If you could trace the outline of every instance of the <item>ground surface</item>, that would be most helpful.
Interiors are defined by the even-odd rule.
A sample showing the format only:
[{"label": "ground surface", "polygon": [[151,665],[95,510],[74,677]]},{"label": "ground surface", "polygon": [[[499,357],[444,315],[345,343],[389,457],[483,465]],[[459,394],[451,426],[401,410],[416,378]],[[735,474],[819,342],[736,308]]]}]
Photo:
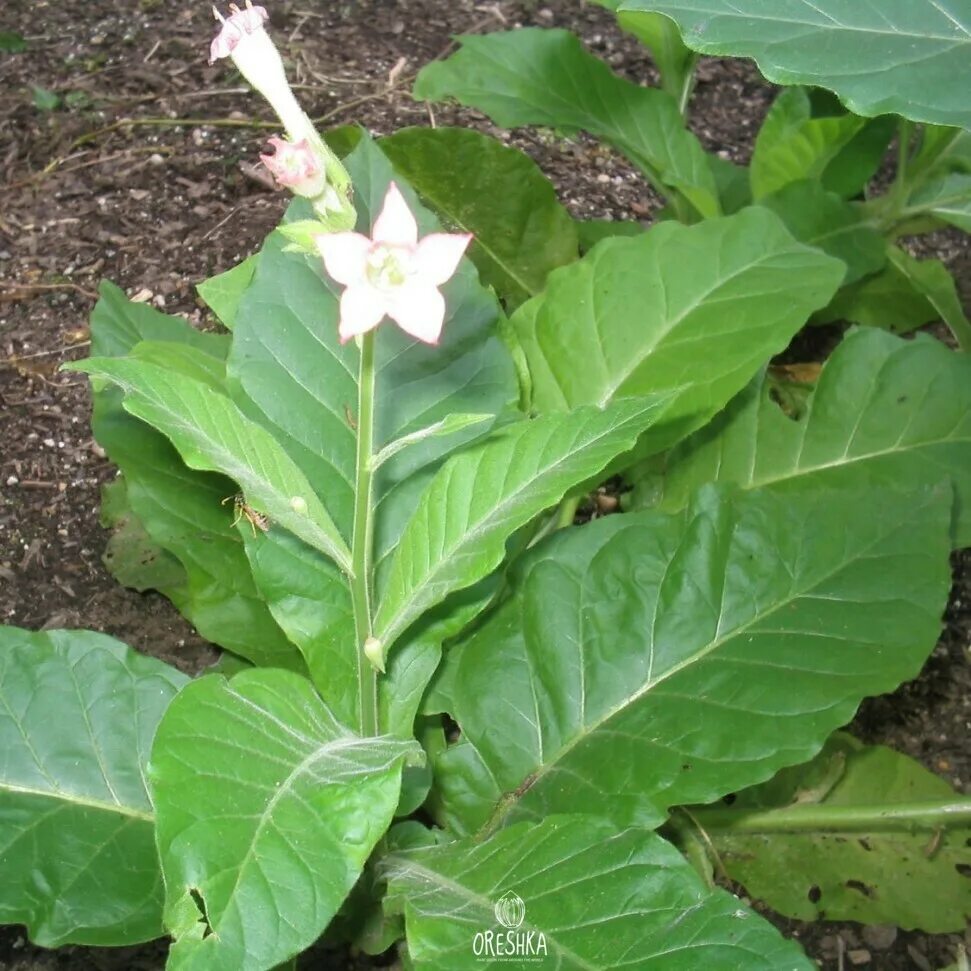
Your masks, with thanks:
[{"label": "ground surface", "polygon": [[[87,381],[57,372],[59,363],[86,354],[86,322],[99,280],[106,277],[164,310],[204,321],[193,285],[247,256],[276,222],[288,200],[268,187],[254,164],[263,137],[276,131],[248,125],[264,108],[241,88],[226,65],[205,66],[211,24],[205,3],[180,6],[157,0],[120,4],[113,0],[6,1],[0,14],[0,30],[15,30],[28,38],[28,51],[0,59],[0,621],[30,628],[77,627],[101,629],[191,672],[214,660],[215,654],[161,597],[123,590],[100,563],[106,537],[98,522],[99,487],[114,474],[90,435]],[[620,34],[605,11],[570,0],[548,6],[516,2],[476,4],[469,0],[300,0],[272,4],[274,33],[290,54],[303,101],[323,126],[356,120],[378,134],[430,121],[428,110],[407,95],[415,70],[448,51],[450,34],[529,24],[571,27],[617,70],[637,79],[652,76],[651,64],[639,48]],[[968,730],[971,719],[971,685],[966,654],[971,636],[971,557],[955,558],[955,585],[941,642],[921,677],[889,697],[866,702],[853,728],[861,737],[906,751],[965,791],[971,786]],[[514,141],[537,159],[576,216],[649,219],[658,202],[624,163],[586,138],[565,141],[540,132],[520,132]],[[779,920],[827,970],[854,966],[929,971],[953,962],[958,937],[866,931],[855,925],[805,925]],[[701,67],[692,125],[707,147],[744,162],[773,93],[748,64],[707,60]],[[0,971],[154,971],[165,963],[162,944],[120,950],[76,949],[48,952],[27,944],[21,931],[0,930]],[[968,288],[971,258],[953,235],[929,241]],[[436,108],[435,121],[491,127],[472,113]],[[57,93],[62,106],[46,113],[33,103],[32,85]],[[320,969],[354,965],[319,954],[301,965]]]}]

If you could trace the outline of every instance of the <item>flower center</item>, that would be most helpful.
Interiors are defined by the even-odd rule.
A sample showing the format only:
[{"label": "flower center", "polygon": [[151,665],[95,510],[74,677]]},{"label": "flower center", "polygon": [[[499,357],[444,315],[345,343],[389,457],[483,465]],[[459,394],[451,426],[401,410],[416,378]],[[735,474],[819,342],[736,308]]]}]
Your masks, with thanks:
[{"label": "flower center", "polygon": [[367,257],[366,274],[369,283],[378,289],[389,290],[402,286],[415,271],[413,255],[410,248],[383,243],[377,243],[371,247]]}]

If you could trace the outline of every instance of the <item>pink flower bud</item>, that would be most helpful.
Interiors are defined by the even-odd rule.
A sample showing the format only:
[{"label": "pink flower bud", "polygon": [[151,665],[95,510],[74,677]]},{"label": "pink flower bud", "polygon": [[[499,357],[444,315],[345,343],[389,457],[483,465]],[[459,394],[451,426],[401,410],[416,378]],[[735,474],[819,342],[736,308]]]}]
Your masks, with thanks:
[{"label": "pink flower bud", "polygon": [[287,188],[295,194],[308,198],[315,198],[323,192],[326,186],[326,175],[323,165],[306,139],[294,143],[280,138],[273,137],[268,140],[274,153],[260,155],[261,160],[279,184]]}]

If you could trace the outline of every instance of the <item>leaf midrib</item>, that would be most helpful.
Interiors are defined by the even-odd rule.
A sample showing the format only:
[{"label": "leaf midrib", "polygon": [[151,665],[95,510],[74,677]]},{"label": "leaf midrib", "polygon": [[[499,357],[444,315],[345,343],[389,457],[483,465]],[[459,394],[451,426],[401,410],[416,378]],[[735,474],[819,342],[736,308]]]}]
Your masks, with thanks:
[{"label": "leaf midrib", "polygon": [[956,437],[929,440],[903,446],[897,445],[884,449],[850,457],[846,455],[841,456],[834,460],[809,466],[793,467],[778,475],[761,477],[752,476],[749,480],[747,487],[752,489],[787,481],[791,481],[805,476],[835,468],[848,467],[856,463],[870,461],[890,455],[906,454],[908,452],[945,445],[971,444],[971,437],[964,438]]},{"label": "leaf midrib", "polygon": [[58,802],[132,818],[154,824],[155,816],[153,812],[138,809],[134,807],[67,792],[61,789],[45,790],[29,786],[19,785],[5,780],[0,782],[0,793],[4,792],[46,798]]}]

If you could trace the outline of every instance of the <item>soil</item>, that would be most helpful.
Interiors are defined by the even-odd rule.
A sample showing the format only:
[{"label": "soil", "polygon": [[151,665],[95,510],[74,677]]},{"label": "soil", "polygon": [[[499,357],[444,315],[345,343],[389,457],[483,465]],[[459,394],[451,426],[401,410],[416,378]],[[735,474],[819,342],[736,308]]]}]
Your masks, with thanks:
[{"label": "soil", "polygon": [[[0,544],[0,620],[32,629],[74,627],[102,630],[192,673],[217,657],[163,597],[121,589],[100,561],[107,537],[99,524],[99,491],[115,473],[90,435],[87,380],[57,372],[60,363],[86,355],[88,318],[101,278],[113,279],[132,296],[205,326],[206,316],[193,285],[245,258],[278,220],[288,199],[268,186],[254,162],[263,140],[276,127],[254,128],[252,119],[269,117],[224,63],[205,65],[212,23],[207,7],[148,0],[122,5],[110,0],[5,0],[0,27],[26,37],[26,52],[0,55]],[[356,121],[378,134],[431,121],[429,109],[409,98],[410,82],[421,65],[450,51],[450,35],[529,24],[570,27],[617,71],[639,81],[656,77],[649,59],[604,10],[573,0],[549,8],[534,2],[451,0],[297,0],[272,4],[273,33],[287,53],[302,101],[322,126]],[[954,587],[942,638],[921,676],[891,696],[866,701],[851,729],[867,741],[884,743],[910,754],[963,791],[971,789],[971,677],[966,660],[971,633],[971,556],[956,554]],[[541,131],[499,132],[475,112],[435,106],[435,123],[472,125],[516,144],[538,160],[575,216],[649,220],[660,202],[625,162],[586,137],[566,139]],[[960,938],[836,924],[807,925],[772,917],[826,969],[860,966],[891,971],[938,969],[954,961]],[[748,63],[713,59],[701,63],[691,125],[708,148],[743,163],[774,92]],[[28,943],[21,928],[0,929],[0,971],[154,971],[165,964],[161,941],[138,948],[43,950]],[[971,282],[971,260],[958,235],[943,233],[920,244],[952,267],[966,296]],[[306,968],[374,967],[317,952],[300,963]],[[52,111],[41,108],[50,92],[60,101]]]}]

